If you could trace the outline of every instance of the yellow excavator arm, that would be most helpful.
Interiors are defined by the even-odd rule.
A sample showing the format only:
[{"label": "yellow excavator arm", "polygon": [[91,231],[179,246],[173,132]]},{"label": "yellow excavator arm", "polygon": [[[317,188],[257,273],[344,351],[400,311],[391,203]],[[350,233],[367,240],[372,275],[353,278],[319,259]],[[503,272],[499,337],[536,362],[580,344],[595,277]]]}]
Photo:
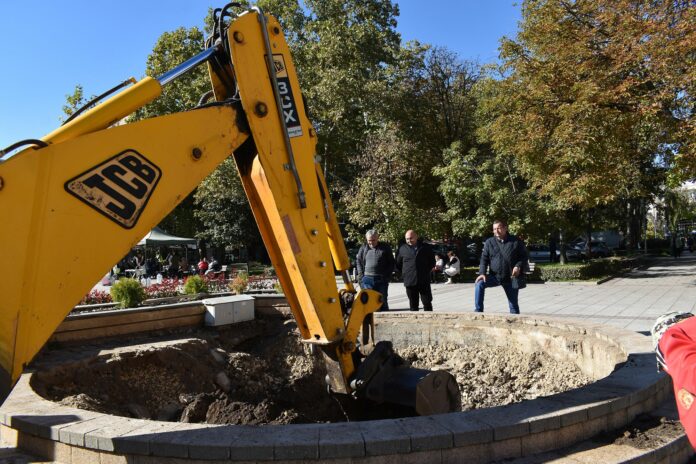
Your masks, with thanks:
[{"label": "yellow excavator arm", "polygon": [[[330,386],[335,392],[358,394],[388,377],[410,385],[404,403],[417,407],[420,413],[444,412],[453,408],[456,382],[446,373],[401,368],[395,376],[379,367],[396,356],[384,345],[359,368],[356,364],[356,342],[361,328],[367,343],[373,313],[381,304],[381,295],[371,290],[356,292],[347,276],[349,261],[320,166],[315,154],[316,133],[306,115],[292,59],[278,21],[255,8],[236,16],[226,29],[218,31],[207,41],[207,50],[159,78],[148,77],[98,105],[39,140],[31,141],[34,145],[0,162],[0,210],[7,223],[0,231],[5,266],[0,284],[0,401],[67,314],[101,276],[159,222],[226,158],[233,155],[250,205],[304,341],[318,345],[324,353]],[[115,124],[162,93],[162,86],[203,62],[208,64],[214,99],[189,111],[126,124]],[[376,402],[391,396],[381,388],[372,388]],[[344,288],[337,289],[334,268],[344,276]],[[444,384],[438,391],[425,385]]]}]

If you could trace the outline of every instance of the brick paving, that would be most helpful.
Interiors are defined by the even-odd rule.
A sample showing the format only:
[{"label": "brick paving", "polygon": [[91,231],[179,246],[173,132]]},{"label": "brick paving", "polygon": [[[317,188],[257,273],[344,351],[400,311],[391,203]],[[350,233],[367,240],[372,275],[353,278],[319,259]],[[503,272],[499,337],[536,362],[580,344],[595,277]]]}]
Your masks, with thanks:
[{"label": "brick paving", "polygon": [[[587,283],[531,283],[519,293],[520,313],[535,316],[544,315],[582,319],[590,322],[606,324],[642,333],[648,333],[657,317],[669,311],[696,311],[696,253],[687,253],[678,258],[655,258],[647,265],[601,284]],[[459,312],[473,311],[474,283],[448,284],[432,285],[434,311]],[[492,313],[508,313],[508,307],[503,288],[497,287],[486,290],[485,311]],[[389,305],[391,310],[403,311],[408,309],[408,302],[403,285],[399,283],[392,283],[389,288]]]}]

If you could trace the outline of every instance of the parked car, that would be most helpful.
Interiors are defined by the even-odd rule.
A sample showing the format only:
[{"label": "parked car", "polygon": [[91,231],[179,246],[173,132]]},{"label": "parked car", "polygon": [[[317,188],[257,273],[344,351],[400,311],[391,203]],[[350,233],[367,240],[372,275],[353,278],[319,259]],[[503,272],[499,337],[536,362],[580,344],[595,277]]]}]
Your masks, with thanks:
[{"label": "parked car", "polygon": [[[535,262],[550,262],[550,249],[548,245],[542,244],[531,244],[527,246],[530,261]],[[556,262],[558,262],[560,258],[560,251],[556,249]]]},{"label": "parked car", "polygon": [[594,258],[604,258],[610,256],[611,252],[608,247],[604,242],[596,241],[592,241],[590,243],[591,253],[588,249],[587,242],[580,242],[573,247],[579,254],[581,259]]}]

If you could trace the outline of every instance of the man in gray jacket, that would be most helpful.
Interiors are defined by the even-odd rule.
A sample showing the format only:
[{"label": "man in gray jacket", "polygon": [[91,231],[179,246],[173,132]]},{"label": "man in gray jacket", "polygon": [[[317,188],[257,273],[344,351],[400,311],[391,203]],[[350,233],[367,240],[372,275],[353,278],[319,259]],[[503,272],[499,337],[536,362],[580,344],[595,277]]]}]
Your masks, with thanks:
[{"label": "man in gray jacket", "polygon": [[501,285],[506,293],[510,314],[519,314],[518,293],[520,289],[513,284],[513,280],[520,276],[526,266],[528,259],[528,254],[524,243],[515,236],[508,234],[507,224],[501,220],[494,220],[493,229],[494,236],[485,241],[480,263],[479,274],[475,282],[475,312],[484,312],[484,303],[485,289]]},{"label": "man in gray jacket", "polygon": [[394,269],[395,262],[391,247],[387,244],[379,241],[378,233],[372,229],[366,233],[366,244],[363,244],[359,250],[356,257],[356,266],[359,278],[360,288],[367,289],[374,289],[382,294],[383,302],[380,311],[389,311],[387,299],[389,282]]}]

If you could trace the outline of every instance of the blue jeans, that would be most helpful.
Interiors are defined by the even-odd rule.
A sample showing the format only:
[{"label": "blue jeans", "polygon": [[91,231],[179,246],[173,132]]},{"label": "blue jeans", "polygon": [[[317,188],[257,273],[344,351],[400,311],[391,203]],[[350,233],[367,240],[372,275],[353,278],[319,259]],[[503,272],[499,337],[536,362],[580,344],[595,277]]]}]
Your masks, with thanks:
[{"label": "blue jeans", "polygon": [[484,308],[484,303],[485,289],[502,285],[507,297],[509,306],[509,310],[511,314],[519,314],[518,295],[520,289],[513,289],[510,281],[501,284],[494,275],[486,275],[486,281],[478,281],[475,286],[475,312],[483,312]]},{"label": "blue jeans", "polygon": [[372,289],[381,293],[382,297],[383,303],[379,311],[389,311],[388,302],[388,289],[389,281],[385,279],[381,276],[363,276],[363,277],[360,283],[362,289]]}]

